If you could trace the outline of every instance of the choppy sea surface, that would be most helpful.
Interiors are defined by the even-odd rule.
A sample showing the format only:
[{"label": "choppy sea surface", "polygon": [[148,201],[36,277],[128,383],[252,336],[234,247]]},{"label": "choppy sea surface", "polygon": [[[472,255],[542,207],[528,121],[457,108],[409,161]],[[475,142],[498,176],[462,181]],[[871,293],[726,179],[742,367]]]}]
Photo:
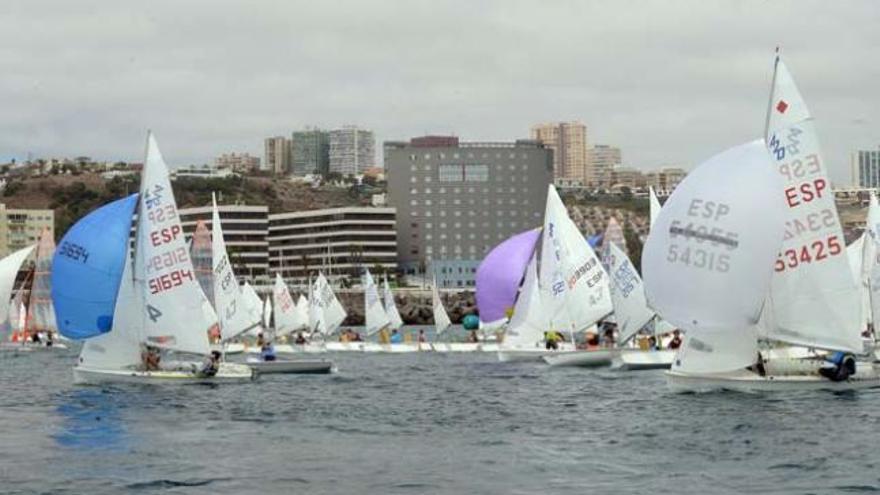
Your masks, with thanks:
[{"label": "choppy sea surface", "polygon": [[679,395],[668,392],[661,372],[617,372],[609,370],[551,369],[538,364],[497,363],[493,354],[330,354],[340,372],[326,376],[266,375],[251,383],[237,385],[141,386],[100,387],[72,385],[72,369],[77,351],[0,354],[0,493],[257,493],[376,494],[401,493],[577,493],[855,493],[880,491],[880,391],[749,394],[726,393]]}]

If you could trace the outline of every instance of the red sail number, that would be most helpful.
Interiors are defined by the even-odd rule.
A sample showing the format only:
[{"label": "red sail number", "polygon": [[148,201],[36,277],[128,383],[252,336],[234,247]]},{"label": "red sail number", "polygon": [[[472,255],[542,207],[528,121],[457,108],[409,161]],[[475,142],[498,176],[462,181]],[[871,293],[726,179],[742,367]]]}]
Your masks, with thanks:
[{"label": "red sail number", "polygon": [[799,266],[815,262],[819,262],[831,256],[839,255],[842,251],[842,247],[836,235],[823,240],[817,240],[809,244],[794,248],[788,249],[780,253],[775,263],[775,271],[780,272],[797,268]]}]

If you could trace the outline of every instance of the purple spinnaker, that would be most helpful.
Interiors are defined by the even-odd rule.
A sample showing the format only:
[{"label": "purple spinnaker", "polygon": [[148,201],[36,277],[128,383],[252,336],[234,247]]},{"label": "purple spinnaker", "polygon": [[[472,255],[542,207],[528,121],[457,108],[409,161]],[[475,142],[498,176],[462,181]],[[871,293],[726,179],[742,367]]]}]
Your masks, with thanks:
[{"label": "purple spinnaker", "polygon": [[480,317],[483,322],[492,322],[506,317],[506,311],[514,306],[519,286],[540,234],[540,229],[533,229],[515,235],[496,246],[485,258],[478,268],[476,276],[476,301]]}]

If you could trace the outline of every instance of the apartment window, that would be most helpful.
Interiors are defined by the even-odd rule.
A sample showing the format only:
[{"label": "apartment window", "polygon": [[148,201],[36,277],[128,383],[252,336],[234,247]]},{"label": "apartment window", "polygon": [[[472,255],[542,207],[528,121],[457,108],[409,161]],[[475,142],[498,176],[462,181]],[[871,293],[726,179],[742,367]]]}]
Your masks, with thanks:
[{"label": "apartment window", "polygon": [[464,167],[465,171],[464,174],[466,182],[484,182],[488,181],[489,177],[489,170],[488,165],[482,164],[480,165],[467,165]]},{"label": "apartment window", "polygon": [[413,206],[417,206],[418,204],[418,200],[414,199],[413,198],[410,202],[410,205]]},{"label": "apartment window", "polygon": [[412,178],[411,176],[411,180],[410,178],[411,183],[416,183],[417,181],[417,179],[414,175]]},{"label": "apartment window", "polygon": [[461,212],[460,210],[456,210],[454,213],[454,216],[459,217],[461,216]]},{"label": "apartment window", "polygon": [[441,222],[440,225],[440,229],[446,229],[447,227],[447,226],[446,222]]},{"label": "apartment window", "polygon": [[410,194],[418,194],[418,189],[416,188],[411,188],[410,190]]},{"label": "apartment window", "polygon": [[434,225],[430,222],[429,222],[425,224],[426,229],[431,229],[433,226]]},{"label": "apartment window", "polygon": [[461,200],[457,198],[456,199],[455,198],[453,202],[455,205],[459,205],[461,204]]},{"label": "apartment window", "polygon": [[424,182],[428,183],[432,182],[432,177],[428,176],[426,176],[424,180]]},{"label": "apartment window", "polygon": [[442,182],[459,182],[463,180],[463,167],[459,165],[441,165],[438,167],[439,171],[439,180]]},{"label": "apartment window", "polygon": [[438,154],[439,159],[445,159],[445,153],[442,153],[442,152]]},{"label": "apartment window", "polygon": [[514,153],[510,153],[509,155],[509,159],[514,159],[516,158],[516,154]]},{"label": "apartment window", "polygon": [[424,158],[425,160],[429,160],[431,159],[431,155],[429,153],[425,153],[427,154],[424,154]]},{"label": "apartment window", "polygon": [[424,192],[426,194],[431,194],[432,191],[431,188],[426,188]]},{"label": "apartment window", "polygon": [[440,189],[439,187],[439,192],[440,194],[444,194],[446,193],[446,189],[445,187],[441,187]]},{"label": "apartment window", "polygon": [[410,154],[409,157],[410,161],[415,161],[417,160],[417,156],[414,154]]},{"label": "apartment window", "polygon": [[459,222],[455,222],[454,224],[454,228],[458,229],[461,228],[461,223]]},{"label": "apartment window", "polygon": [[431,206],[432,202],[430,199],[428,199],[424,201],[424,204],[427,206]]},{"label": "apartment window", "polygon": [[413,172],[417,171],[417,166],[413,164],[413,165],[410,166],[410,171]]},{"label": "apartment window", "polygon": [[428,217],[432,217],[432,211],[430,210],[426,210],[425,212],[425,216]]},{"label": "apartment window", "polygon": [[460,158],[460,154],[456,152],[456,153],[453,154],[453,158],[455,159],[459,159]]}]

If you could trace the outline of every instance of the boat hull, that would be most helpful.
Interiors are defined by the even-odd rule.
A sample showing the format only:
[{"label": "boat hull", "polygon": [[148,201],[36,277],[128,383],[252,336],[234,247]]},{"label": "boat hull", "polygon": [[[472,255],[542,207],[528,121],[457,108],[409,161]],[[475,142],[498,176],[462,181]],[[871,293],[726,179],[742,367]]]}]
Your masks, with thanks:
[{"label": "boat hull", "polygon": [[763,376],[745,369],[721,373],[686,373],[678,371],[666,371],[667,384],[672,391],[684,393],[709,392],[725,390],[743,392],[818,390],[842,390],[880,387],[880,375],[872,364],[859,362],[857,366],[857,372],[847,380],[834,382],[817,374],[770,374]]},{"label": "boat hull", "polygon": [[381,353],[406,353],[430,351],[432,350],[431,344],[427,343],[419,343],[403,343],[389,344],[365,343],[363,347],[364,352]]},{"label": "boat hull", "polygon": [[[275,354],[313,354],[326,352],[326,349],[324,345],[320,343],[310,343],[305,345],[285,344],[278,344],[274,346]],[[259,347],[248,348],[248,353],[259,354],[261,351]]]},{"label": "boat hull", "polygon": [[240,354],[245,352],[246,346],[242,343],[235,342],[231,342],[225,344],[223,348],[223,353],[227,355],[231,355]]},{"label": "boat hull", "polygon": [[364,342],[326,342],[324,348],[329,352],[363,352]]},{"label": "boat hull", "polygon": [[25,343],[17,342],[2,342],[0,345],[0,352],[5,351],[21,352],[42,351],[52,351],[67,350],[68,346],[63,343],[55,342],[52,346],[48,346],[43,343],[33,343],[29,342]]},{"label": "boat hull", "polygon": [[561,352],[553,353],[542,356],[543,361],[549,365],[555,367],[565,366],[574,367],[599,367],[611,365],[613,359],[619,350],[612,348],[601,348],[593,350],[581,350],[566,352]]},{"label": "boat hull", "polygon": [[331,361],[323,360],[295,360],[291,361],[285,360],[277,360],[275,361],[265,361],[247,362],[246,365],[259,374],[328,374],[334,372],[335,368]]},{"label": "boat hull", "polygon": [[[74,384],[89,384],[93,385],[115,383],[208,383],[241,382],[252,380],[255,376],[254,372],[247,365],[232,363],[221,363],[217,374],[209,377],[200,375],[191,371],[182,369],[151,371],[144,371],[120,369],[108,369],[92,368],[79,365],[73,368],[74,378]],[[201,366],[197,363],[192,363],[193,369],[197,369]]]},{"label": "boat hull", "polygon": [[482,351],[482,344],[466,342],[437,342],[430,344],[433,351],[443,353],[475,352]]},{"label": "boat hull", "polygon": [[632,350],[621,350],[612,360],[611,366],[615,369],[624,371],[639,370],[664,369],[670,369],[675,357],[676,351],[667,349],[647,351],[634,349]]}]

